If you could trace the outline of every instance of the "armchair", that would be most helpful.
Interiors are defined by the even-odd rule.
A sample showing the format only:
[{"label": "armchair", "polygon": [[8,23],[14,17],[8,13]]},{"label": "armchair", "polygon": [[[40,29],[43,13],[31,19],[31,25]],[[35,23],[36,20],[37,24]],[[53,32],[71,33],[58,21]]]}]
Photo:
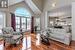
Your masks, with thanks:
[{"label": "armchair", "polygon": [[11,27],[6,27],[2,29],[4,42],[4,46],[5,46],[5,42],[7,42],[11,44],[15,44],[23,38],[21,38],[22,36],[21,32],[17,32],[13,31],[13,28]]},{"label": "armchair", "polygon": [[41,42],[45,44],[50,45],[49,40],[50,35],[49,32],[51,32],[47,29],[48,30],[42,30],[41,33]]}]

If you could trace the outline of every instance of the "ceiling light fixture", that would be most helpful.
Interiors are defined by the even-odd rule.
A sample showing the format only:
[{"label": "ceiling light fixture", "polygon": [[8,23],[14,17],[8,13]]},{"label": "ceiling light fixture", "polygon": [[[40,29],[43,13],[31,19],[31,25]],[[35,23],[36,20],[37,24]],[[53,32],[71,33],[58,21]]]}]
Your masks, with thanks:
[{"label": "ceiling light fixture", "polygon": [[56,5],[56,3],[54,3],[53,2],[52,7],[55,7]]}]

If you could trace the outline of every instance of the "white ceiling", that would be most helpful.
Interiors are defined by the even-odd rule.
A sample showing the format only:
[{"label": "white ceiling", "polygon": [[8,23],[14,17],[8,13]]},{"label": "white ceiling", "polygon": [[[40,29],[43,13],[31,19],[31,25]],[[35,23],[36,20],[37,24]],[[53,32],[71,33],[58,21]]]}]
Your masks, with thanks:
[{"label": "white ceiling", "polygon": [[[71,6],[72,2],[75,2],[75,0],[45,0],[45,1],[44,5],[45,3],[44,7],[44,11],[48,11],[48,16],[55,17],[61,17],[59,16],[63,17],[61,16],[66,17],[64,16],[68,17],[71,17]],[[52,7],[53,2],[54,3],[56,3],[56,6],[54,7]]]},{"label": "white ceiling", "polygon": [[23,1],[24,0],[8,0],[8,5],[10,6]]},{"label": "white ceiling", "polygon": [[[62,7],[66,6],[71,5],[72,2],[75,2],[75,0],[45,0],[45,1],[44,5],[45,3],[44,7],[44,11],[50,11],[50,10]],[[56,3],[56,6],[54,7],[52,7],[53,2],[54,3]]]}]

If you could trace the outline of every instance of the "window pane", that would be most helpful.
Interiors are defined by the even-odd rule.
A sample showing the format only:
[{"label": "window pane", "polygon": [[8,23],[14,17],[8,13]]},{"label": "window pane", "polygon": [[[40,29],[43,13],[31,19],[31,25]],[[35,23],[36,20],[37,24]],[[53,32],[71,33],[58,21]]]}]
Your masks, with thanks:
[{"label": "window pane", "polygon": [[[21,31],[19,30],[20,26],[20,17],[16,17],[16,31]],[[17,28],[18,28],[18,29],[17,30]]]},{"label": "window pane", "polygon": [[16,17],[16,24],[20,24],[20,17]]},{"label": "window pane", "polygon": [[[19,29],[22,29],[22,31],[29,30],[31,29],[31,18],[21,17],[16,17],[16,29],[18,29],[20,31]],[[21,23],[20,24],[20,22],[21,22]]]},{"label": "window pane", "polygon": [[25,31],[27,29],[23,28],[22,27],[22,31]]},{"label": "window pane", "polygon": [[30,30],[31,28],[31,18],[27,18],[27,30]]},{"label": "window pane", "polygon": [[3,26],[3,15],[0,14],[0,28],[4,27]]},{"label": "window pane", "polygon": [[0,35],[2,33],[2,29],[5,25],[5,17],[4,19],[5,15],[5,14],[1,12],[0,13]]},{"label": "window pane", "polygon": [[16,25],[16,28],[20,28],[20,25]]},{"label": "window pane", "polygon": [[16,31],[20,31],[20,28],[16,28]]},{"label": "window pane", "polygon": [[22,18],[21,23],[22,21],[22,25],[21,26],[23,30],[26,30],[26,18]]},{"label": "window pane", "polygon": [[20,16],[30,17],[31,15],[29,11],[28,11],[24,8],[17,8],[15,12],[15,15]]}]

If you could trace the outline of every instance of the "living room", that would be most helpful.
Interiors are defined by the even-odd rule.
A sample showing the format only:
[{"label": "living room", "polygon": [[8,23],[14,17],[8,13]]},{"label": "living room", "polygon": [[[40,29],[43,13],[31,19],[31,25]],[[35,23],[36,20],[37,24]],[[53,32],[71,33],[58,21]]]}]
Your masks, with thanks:
[{"label": "living room", "polygon": [[66,0],[68,1],[64,0],[17,0],[19,1],[15,0],[0,0],[0,21],[1,19],[0,24],[0,50],[75,50],[75,27],[74,29],[75,23],[74,25],[75,18],[74,20],[75,16],[74,18],[75,14],[74,16],[75,10],[75,1],[73,0]]}]

